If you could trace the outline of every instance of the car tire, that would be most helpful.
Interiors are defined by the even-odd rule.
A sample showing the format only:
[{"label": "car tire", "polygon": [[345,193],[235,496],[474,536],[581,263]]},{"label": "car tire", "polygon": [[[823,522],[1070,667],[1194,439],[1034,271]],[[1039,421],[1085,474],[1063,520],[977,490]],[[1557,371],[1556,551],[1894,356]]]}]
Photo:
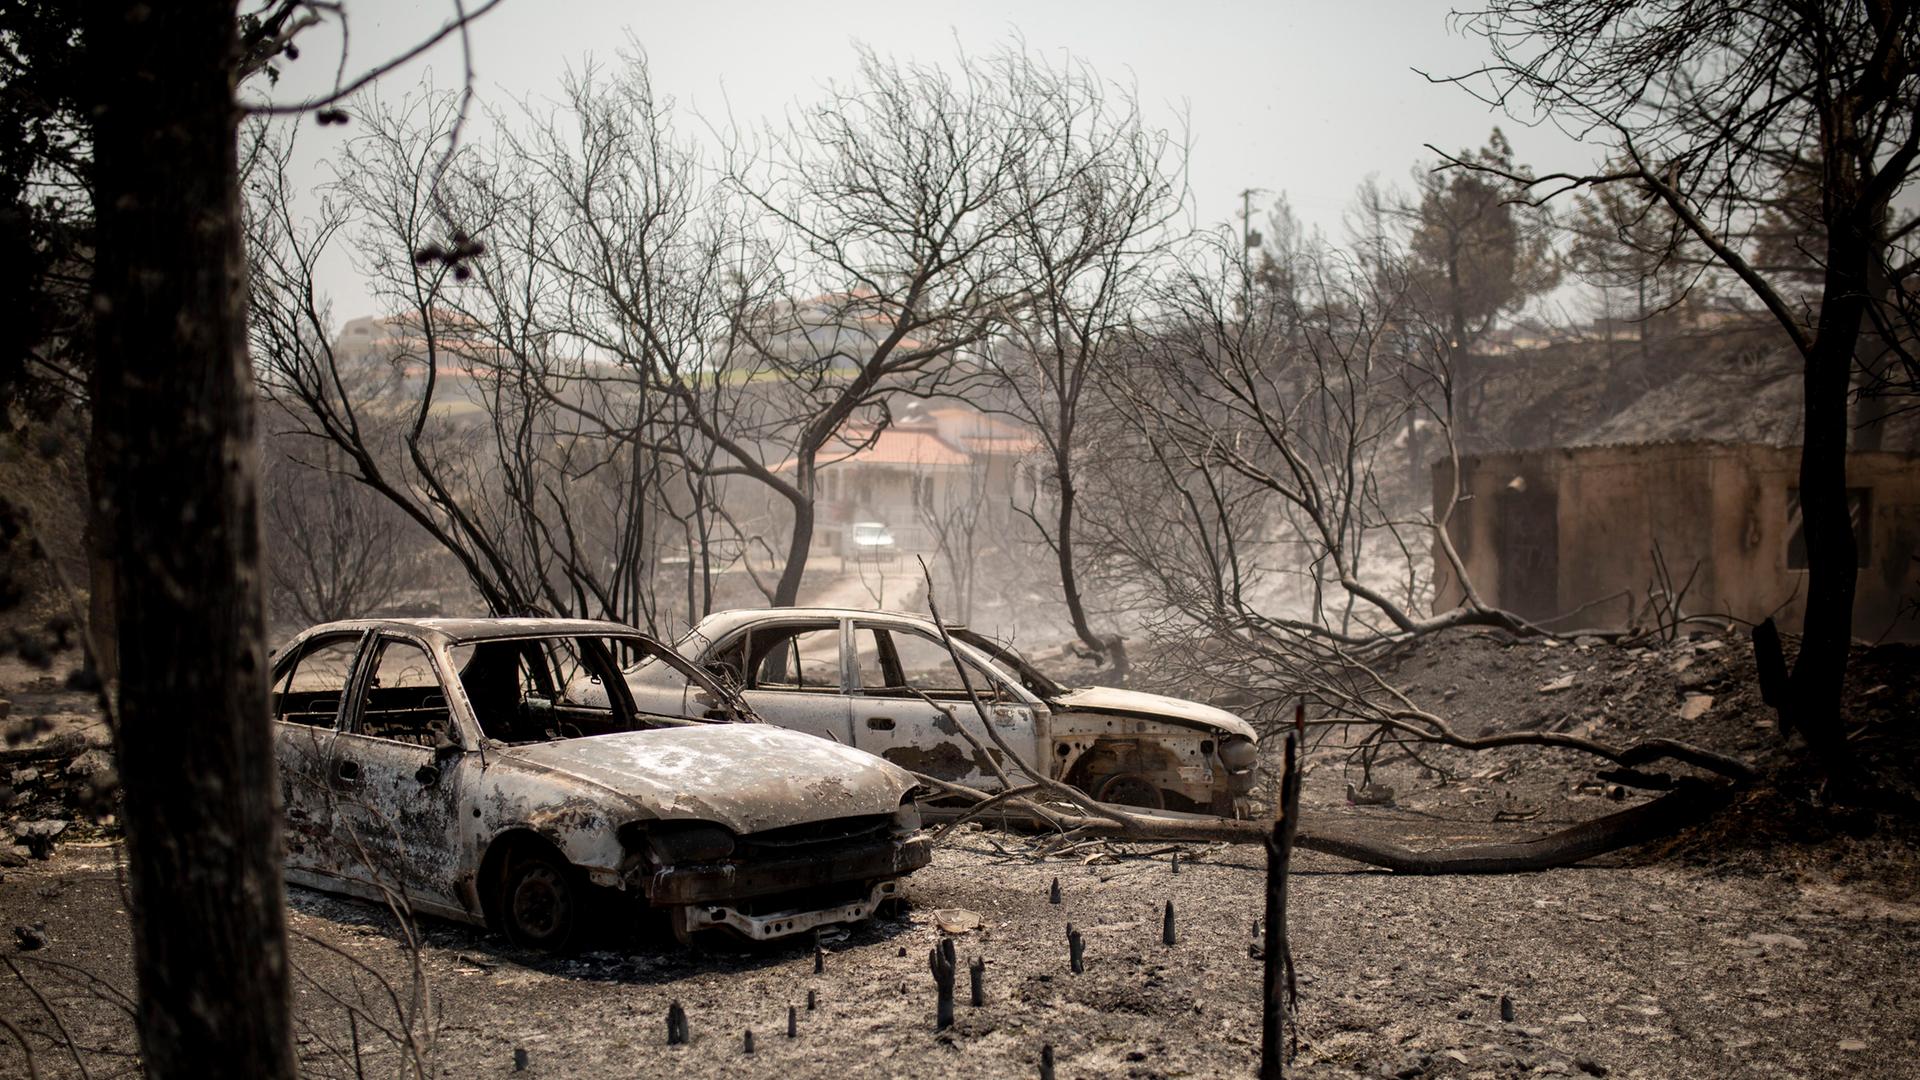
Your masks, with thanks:
[{"label": "car tire", "polygon": [[518,947],[554,952],[567,951],[577,943],[584,923],[590,889],[578,871],[556,852],[541,845],[524,843],[509,852],[502,872],[496,905],[502,929],[510,943]]},{"label": "car tire", "polygon": [[1099,801],[1154,810],[1165,809],[1164,795],[1158,787],[1143,776],[1130,773],[1120,773],[1105,777],[1096,784],[1093,792],[1094,798]]}]

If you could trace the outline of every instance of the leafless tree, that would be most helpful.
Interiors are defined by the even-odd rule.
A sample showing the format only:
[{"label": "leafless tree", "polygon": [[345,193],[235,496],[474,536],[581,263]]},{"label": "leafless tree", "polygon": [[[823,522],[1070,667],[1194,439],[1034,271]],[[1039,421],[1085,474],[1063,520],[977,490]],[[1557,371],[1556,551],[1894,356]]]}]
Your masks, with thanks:
[{"label": "leafless tree", "polygon": [[275,452],[270,442],[263,470],[263,500],[267,528],[266,565],[270,581],[269,608],[278,618],[297,618],[303,625],[369,615],[390,603],[415,571],[403,554],[408,524],[388,502],[333,467],[338,454],[326,447],[315,466]]},{"label": "leafless tree", "polygon": [[1288,246],[1281,288],[1252,283],[1232,237],[1216,234],[1200,244],[1158,295],[1156,319],[1140,329],[1128,371],[1110,385],[1132,430],[1123,452],[1106,454],[1121,474],[1138,478],[1133,488],[1121,487],[1101,530],[1139,580],[1149,582],[1162,611],[1228,636],[1282,634],[1348,645],[1394,640],[1468,623],[1525,630],[1520,619],[1482,604],[1470,586],[1460,607],[1429,616],[1420,613],[1426,583],[1404,575],[1428,541],[1460,572],[1444,529],[1453,504],[1439,499],[1430,518],[1411,500],[1389,500],[1382,491],[1383,457],[1390,455],[1411,411],[1431,421],[1444,439],[1452,432],[1447,328],[1419,317],[1418,283],[1406,263],[1335,250],[1322,242]]},{"label": "leafless tree", "polygon": [[829,87],[823,100],[798,111],[784,130],[767,129],[752,152],[736,150],[728,176],[787,240],[782,266],[791,289],[813,293],[752,312],[746,347],[728,356],[727,369],[737,379],[777,384],[790,423],[765,436],[788,452],[780,471],[738,454],[732,464],[785,499],[793,520],[775,603],[794,602],[817,523],[814,509],[820,471],[835,459],[834,445],[852,422],[875,433],[891,421],[886,401],[894,396],[962,396],[981,379],[981,353],[990,334],[1034,297],[1034,270],[1019,255],[1020,231],[1067,222],[1065,207],[1082,194],[1071,169],[1057,168],[1061,131],[1088,107],[1083,77],[1034,63],[1016,46],[983,60],[962,56],[949,68],[893,62],[862,49],[857,82]]},{"label": "leafless tree", "polygon": [[[1235,237],[1216,233],[1164,287],[1122,376],[1111,381],[1112,411],[1128,425],[1104,444],[1108,472],[1092,523],[1166,661],[1190,685],[1210,685],[1248,697],[1249,711],[1274,726],[1301,699],[1314,705],[1314,725],[1360,723],[1371,732],[1360,745],[1363,765],[1380,746],[1431,743],[1472,750],[1523,743],[1585,752],[1622,766],[1672,756],[1736,780],[1751,775],[1745,764],[1661,739],[1624,748],[1548,731],[1469,737],[1380,675],[1379,660],[1409,640],[1463,627],[1485,627],[1520,636],[1549,632],[1481,599],[1452,544],[1447,527],[1460,493],[1437,492],[1431,514],[1387,490],[1407,414],[1416,410],[1433,424],[1453,460],[1448,325],[1421,317],[1415,266],[1374,245],[1344,251],[1322,242],[1282,243],[1287,260],[1253,283]],[[1434,594],[1423,568],[1436,562],[1462,598],[1443,610],[1424,611]]]},{"label": "leafless tree", "polygon": [[[497,145],[437,154],[460,115],[457,99],[429,98],[402,110],[370,108],[316,224],[262,213],[257,295],[277,310],[256,316],[269,389],[309,419],[311,436],[338,444],[357,477],[392,500],[455,556],[495,610],[595,610],[651,625],[660,615],[647,569],[675,543],[685,554],[689,619],[711,606],[716,551],[751,571],[754,544],[779,571],[770,599],[794,602],[815,533],[819,474],[887,428],[894,397],[955,395],[984,381],[978,353],[994,327],[1023,312],[1036,291],[1022,252],[1043,241],[1084,264],[1096,242],[1123,248],[1128,237],[1047,241],[1048,232],[1076,229],[1073,206],[1123,178],[1123,150],[1152,142],[1125,122],[1063,147],[1060,132],[1105,109],[1088,74],[1050,69],[1011,49],[986,62],[961,58],[957,74],[862,56],[860,77],[728,157],[722,184],[709,182],[699,155],[673,133],[671,102],[656,98],[637,52],[610,78],[591,67],[569,80],[559,116],[534,114]],[[408,428],[383,452],[337,377],[342,365],[307,285],[318,250],[351,220],[355,245],[402,324],[411,354],[388,356],[407,397]],[[456,262],[422,257],[450,215],[476,250]],[[771,519],[756,513],[756,493],[778,506]],[[785,525],[784,551],[766,540]],[[489,422],[461,421],[467,405]]]},{"label": "leafless tree", "polygon": [[950,589],[947,595],[955,598],[954,614],[963,623],[972,618],[975,590],[983,547],[1006,538],[988,536],[988,482],[979,464],[965,470],[954,470],[938,476],[922,474],[916,477],[914,504],[917,518],[934,540],[935,562]]},{"label": "leafless tree", "polygon": [[1054,87],[1041,152],[1012,163],[1018,188],[1031,192],[1064,187],[1067,198],[1027,201],[1017,207],[1011,235],[1012,257],[1031,271],[1033,279],[1026,305],[1006,312],[1001,339],[987,355],[1015,415],[1039,434],[1047,506],[1020,506],[1057,562],[1061,594],[1075,634],[1097,656],[1118,659],[1118,635],[1096,633],[1089,620],[1077,563],[1075,529],[1080,512],[1077,476],[1089,447],[1081,422],[1082,403],[1103,373],[1147,287],[1185,203],[1185,147],[1171,132],[1150,127],[1130,89],[1106,84],[1085,66],[1054,68],[1022,51],[997,58],[1009,81],[1040,82]]},{"label": "leafless tree", "polygon": [[[687,619],[693,622],[712,608],[715,572],[743,563],[747,544],[726,500],[728,477],[776,468],[760,444],[770,411],[761,389],[724,373],[724,357],[739,349],[745,313],[766,304],[777,281],[765,240],[754,236],[746,216],[709,177],[697,153],[674,132],[671,101],[654,95],[643,56],[635,50],[611,76],[593,66],[567,78],[560,117],[526,112],[524,132],[508,135],[489,171],[493,185],[475,195],[498,200],[488,257],[476,264],[479,286],[465,308],[493,349],[480,357],[500,384],[518,383],[627,480],[629,507],[613,514],[625,539],[614,562],[641,567],[676,549],[684,558]],[[592,579],[589,565],[568,564],[569,577]],[[635,605],[655,617],[654,602],[636,594]],[[545,514],[565,516],[567,507],[549,507]]]},{"label": "leafless tree", "polygon": [[[367,107],[334,187],[311,223],[295,220],[284,178],[285,145],[271,142],[263,158],[253,250],[256,269],[254,333],[266,392],[285,409],[312,457],[337,455],[354,479],[393,505],[457,560],[489,608],[498,613],[540,611],[605,617],[656,629],[704,615],[712,603],[709,545],[715,515],[697,474],[690,494],[676,488],[689,478],[667,399],[599,353],[566,302],[575,294],[562,268],[591,254],[574,247],[547,172],[567,169],[566,159],[536,159],[515,144],[464,147],[443,169],[436,153],[458,116],[457,98],[431,94],[402,108]],[[319,254],[345,229],[389,306],[376,347],[342,350],[311,284]],[[481,248],[454,264],[421,257],[449,214],[464,224]],[[686,607],[661,603],[659,566],[676,548],[687,553]],[[649,322],[616,324],[660,338],[674,332],[698,347],[702,330],[656,304]],[[694,296],[701,284],[658,262],[637,268]],[[594,115],[582,115],[582,126],[592,138]]]},{"label": "leafless tree", "polygon": [[[1672,0],[1626,5],[1604,0],[1503,0],[1454,16],[1466,30],[1487,38],[1494,57],[1485,68],[1450,80],[1528,120],[1547,120],[1607,148],[1611,160],[1599,169],[1555,171],[1534,177],[1485,162],[1455,161],[1527,186],[1540,203],[1572,190],[1620,184],[1648,191],[1772,314],[1803,358],[1804,424],[1799,484],[1810,571],[1803,636],[1785,714],[1833,769],[1849,768],[1838,707],[1850,644],[1857,555],[1846,490],[1849,399],[1863,334],[1911,361],[1917,216],[1894,209],[1913,181],[1920,137],[1920,6],[1905,0],[1793,0],[1751,4]],[[1775,197],[1791,192],[1795,175],[1817,176],[1820,233],[1810,255],[1821,269],[1817,302],[1797,305],[1789,276],[1758,261],[1752,238]]]},{"label": "leafless tree", "polygon": [[[412,253],[428,245],[441,229],[432,175],[435,141],[412,141],[390,112],[368,111],[342,165],[343,183],[303,221],[285,169],[289,147],[267,139],[249,179],[250,333],[262,391],[285,413],[291,435],[337,448],[356,479],[393,503],[458,561],[489,608],[500,614],[533,610],[541,593],[533,570],[517,565],[488,524],[461,496],[484,485],[479,429],[447,376],[460,366],[452,344],[467,328],[440,300],[454,269],[436,260],[414,261]],[[327,248],[351,225],[360,229],[358,246],[378,289],[396,310],[388,340],[379,351],[339,352],[325,302],[316,289],[317,266]],[[445,138],[458,115],[443,97],[423,105],[433,137]]]}]

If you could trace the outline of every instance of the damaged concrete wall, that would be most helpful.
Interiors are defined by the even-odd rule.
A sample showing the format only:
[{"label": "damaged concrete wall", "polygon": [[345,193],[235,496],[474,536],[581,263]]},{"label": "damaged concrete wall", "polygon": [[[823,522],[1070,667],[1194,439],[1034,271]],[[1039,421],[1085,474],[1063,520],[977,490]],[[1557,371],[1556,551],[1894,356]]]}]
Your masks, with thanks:
[{"label": "damaged concrete wall", "polygon": [[[1483,600],[1538,620],[1578,612],[1554,624],[1560,628],[1626,626],[1645,613],[1648,587],[1656,578],[1653,551],[1657,544],[1678,586],[1700,565],[1683,605],[1689,613],[1721,613],[1755,621],[1773,614],[1785,629],[1797,631],[1804,612],[1806,573],[1793,552],[1792,493],[1797,487],[1797,448],[1696,442],[1527,450],[1462,459],[1462,503],[1455,513],[1452,535]],[[1920,640],[1920,625],[1912,606],[1920,597],[1920,458],[1894,453],[1854,453],[1849,460],[1849,487],[1860,491],[1863,554],[1854,632],[1865,639]],[[1436,559],[1436,602],[1442,609],[1459,601],[1461,589],[1443,560]],[[1448,497],[1451,469],[1442,461],[1433,473],[1436,502]]]}]

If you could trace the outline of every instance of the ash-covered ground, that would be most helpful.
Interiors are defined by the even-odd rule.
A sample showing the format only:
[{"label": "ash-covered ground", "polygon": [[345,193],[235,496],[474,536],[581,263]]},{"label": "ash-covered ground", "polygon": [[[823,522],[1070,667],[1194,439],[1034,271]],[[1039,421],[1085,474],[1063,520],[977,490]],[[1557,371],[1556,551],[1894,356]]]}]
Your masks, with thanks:
[{"label": "ash-covered ground", "polygon": [[[1298,1071],[1301,1076],[1911,1076],[1920,1048],[1920,896],[1916,896],[1911,825],[1895,816],[1826,813],[1789,775],[1797,748],[1779,739],[1751,684],[1751,658],[1737,637],[1641,647],[1515,645],[1464,634],[1404,656],[1395,676],[1479,728],[1553,726],[1618,741],[1658,732],[1738,754],[1774,772],[1730,810],[1686,836],[1566,871],[1495,877],[1400,877],[1311,852],[1297,855],[1290,928],[1300,975]],[[909,1076],[1037,1076],[1042,1045],[1054,1046],[1059,1077],[1252,1075],[1257,1056],[1260,961],[1250,953],[1265,869],[1259,849],[1213,845],[1164,845],[1091,843],[1039,858],[1035,838],[969,828],[955,833],[911,883],[906,913],[824,938],[824,971],[816,975],[810,942],[750,948],[715,939],[690,952],[638,932],[564,960],[517,952],[483,932],[421,919],[417,953],[395,919],[377,906],[294,889],[291,897],[301,1064],[313,1076],[396,1075],[411,1056],[437,1075]],[[42,860],[12,849],[0,883],[1,952],[17,971],[0,972],[0,1013],[21,1031],[43,1076],[78,1075],[69,1040],[95,1077],[131,1071],[134,1046],[125,1005],[133,986],[112,823],[84,805],[98,787],[84,698],[48,685],[14,691],[16,718],[35,708],[65,717],[36,738],[71,738],[60,759],[32,764],[41,777],[14,790],[6,822],[69,820]],[[1370,779],[1396,792],[1392,805],[1349,806],[1345,785],[1360,778],[1338,746],[1322,745],[1309,758],[1304,821],[1425,848],[1534,835],[1605,813],[1640,797],[1596,780],[1594,761],[1533,748],[1388,761]],[[1857,747],[1896,786],[1912,778],[1914,663],[1907,648],[1861,651],[1847,707]],[[962,969],[956,1027],[937,1034],[927,953],[951,927]],[[692,1044],[667,1047],[665,1014],[675,1000],[688,1012]],[[968,1006],[966,964],[984,957],[986,1004]],[[1068,972],[1067,923],[1086,937],[1086,973]],[[8,1034],[0,1042],[0,1075],[25,1075],[23,1054]],[[1166,901],[1174,902],[1179,943],[1161,944]],[[786,1038],[787,1007],[797,1009],[797,1038]],[[1048,884],[1059,878],[1064,903],[1048,904]]]}]

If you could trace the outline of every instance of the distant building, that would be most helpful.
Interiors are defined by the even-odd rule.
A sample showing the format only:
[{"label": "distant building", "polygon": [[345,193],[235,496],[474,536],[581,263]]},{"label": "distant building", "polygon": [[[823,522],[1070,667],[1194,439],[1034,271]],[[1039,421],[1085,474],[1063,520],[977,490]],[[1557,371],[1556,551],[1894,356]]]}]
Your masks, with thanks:
[{"label": "distant building", "polygon": [[820,487],[816,501],[815,548],[826,552],[841,552],[848,530],[857,522],[885,523],[903,553],[929,553],[938,549],[938,532],[956,530],[994,536],[1010,522],[1016,499],[1031,481],[1021,470],[1022,459],[1038,446],[1031,429],[960,404],[923,410],[910,409],[884,430],[849,428],[821,451]]},{"label": "distant building", "polygon": [[[343,325],[333,344],[336,357],[343,365],[382,362],[395,365],[410,379],[424,371],[424,361],[429,352],[427,338],[416,318],[406,316],[356,317]],[[443,377],[467,379],[475,376],[474,356],[494,356],[498,351],[482,343],[478,334],[469,334],[470,319],[443,311],[435,320],[438,341],[436,372]]]},{"label": "distant building", "polygon": [[[1675,588],[1687,587],[1682,606],[1688,614],[1720,614],[1754,622],[1773,615],[1785,630],[1799,631],[1805,610],[1807,574],[1798,503],[1799,449],[1791,446],[1682,441],[1554,448],[1481,454],[1460,460],[1460,502],[1448,532],[1484,602],[1535,620],[1554,619],[1553,628],[1623,627],[1647,620],[1649,588],[1658,581],[1654,552],[1658,548]],[[1920,640],[1920,458],[1897,452],[1854,452],[1848,456],[1848,492],[1860,549],[1854,633],[1866,639]],[[1459,602],[1462,590],[1446,559],[1435,552],[1436,602],[1441,609]],[[1443,460],[1434,470],[1434,505],[1443,507],[1452,490],[1452,468]]]}]

